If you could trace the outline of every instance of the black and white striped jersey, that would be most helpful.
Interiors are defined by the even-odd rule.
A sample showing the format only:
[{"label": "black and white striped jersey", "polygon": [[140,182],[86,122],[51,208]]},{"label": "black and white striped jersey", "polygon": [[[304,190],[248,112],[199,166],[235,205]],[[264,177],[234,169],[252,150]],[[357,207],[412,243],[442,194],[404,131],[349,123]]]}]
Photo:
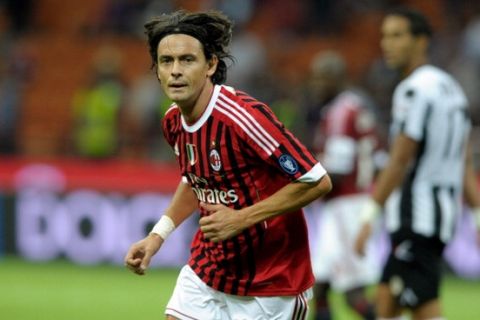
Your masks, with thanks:
[{"label": "black and white striped jersey", "polygon": [[402,184],[391,196],[386,204],[387,227],[390,232],[401,231],[408,231],[428,237],[438,237],[444,244],[452,237],[457,213],[460,209],[462,196],[464,166],[467,142],[471,125],[468,113],[468,103],[464,93],[455,79],[439,68],[429,65],[424,65],[416,70],[399,84],[395,90],[393,98],[391,137],[395,138],[401,132],[419,143],[418,152],[408,171]]}]

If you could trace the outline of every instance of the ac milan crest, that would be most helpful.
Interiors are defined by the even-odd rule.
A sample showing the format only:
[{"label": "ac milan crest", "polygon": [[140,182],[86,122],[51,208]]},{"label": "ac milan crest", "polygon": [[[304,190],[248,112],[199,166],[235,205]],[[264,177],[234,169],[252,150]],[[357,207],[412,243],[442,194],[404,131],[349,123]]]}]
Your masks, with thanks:
[{"label": "ac milan crest", "polygon": [[213,170],[218,171],[221,169],[221,162],[220,155],[216,149],[212,149],[210,152],[209,157],[209,161],[211,166]]}]

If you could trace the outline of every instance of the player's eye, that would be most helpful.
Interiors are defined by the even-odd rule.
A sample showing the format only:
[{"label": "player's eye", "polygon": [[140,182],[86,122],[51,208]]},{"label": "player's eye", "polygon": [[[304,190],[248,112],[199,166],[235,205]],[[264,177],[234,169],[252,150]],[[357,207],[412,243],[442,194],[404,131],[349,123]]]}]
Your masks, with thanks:
[{"label": "player's eye", "polygon": [[182,62],[183,61],[187,63],[190,63],[194,61],[195,60],[193,56],[186,56],[182,58]]},{"label": "player's eye", "polygon": [[166,64],[171,62],[173,60],[169,57],[160,57],[158,63],[161,64]]}]

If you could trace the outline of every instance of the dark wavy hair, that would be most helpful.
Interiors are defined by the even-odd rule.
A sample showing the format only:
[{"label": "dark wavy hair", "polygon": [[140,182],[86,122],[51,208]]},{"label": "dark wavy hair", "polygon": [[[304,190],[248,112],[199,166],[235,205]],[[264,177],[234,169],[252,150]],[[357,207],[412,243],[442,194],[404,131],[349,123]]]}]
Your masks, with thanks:
[{"label": "dark wavy hair", "polygon": [[228,49],[232,36],[233,22],[225,15],[218,11],[212,11],[192,13],[181,10],[168,14],[164,14],[151,20],[144,25],[148,39],[149,52],[152,59],[152,68],[156,68],[158,59],[157,54],[158,44],[165,36],[173,34],[185,34],[194,37],[202,44],[205,57],[209,61],[214,54],[219,60],[216,71],[211,77],[213,84],[221,84],[225,82],[226,78],[227,65],[225,61],[227,59],[233,60],[233,56],[230,55]]},{"label": "dark wavy hair", "polygon": [[410,33],[416,37],[419,36],[425,36],[430,39],[433,35],[433,31],[431,26],[427,18],[420,12],[416,10],[410,8],[404,7],[399,7],[393,9],[388,12],[388,15],[393,15],[402,17],[408,20],[410,25]]}]

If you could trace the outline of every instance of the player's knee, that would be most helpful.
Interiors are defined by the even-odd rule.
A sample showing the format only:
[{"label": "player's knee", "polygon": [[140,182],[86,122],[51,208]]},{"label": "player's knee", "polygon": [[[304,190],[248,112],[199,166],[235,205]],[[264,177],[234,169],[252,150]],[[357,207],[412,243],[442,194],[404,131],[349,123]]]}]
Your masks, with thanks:
[{"label": "player's knee", "polygon": [[360,287],[346,292],[346,302],[357,314],[361,315],[364,319],[371,320],[375,320],[375,313],[373,304],[367,299],[364,288]]},{"label": "player's knee", "polygon": [[314,285],[314,295],[317,300],[320,299],[327,299],[330,288],[330,284],[327,282],[319,282]]}]

